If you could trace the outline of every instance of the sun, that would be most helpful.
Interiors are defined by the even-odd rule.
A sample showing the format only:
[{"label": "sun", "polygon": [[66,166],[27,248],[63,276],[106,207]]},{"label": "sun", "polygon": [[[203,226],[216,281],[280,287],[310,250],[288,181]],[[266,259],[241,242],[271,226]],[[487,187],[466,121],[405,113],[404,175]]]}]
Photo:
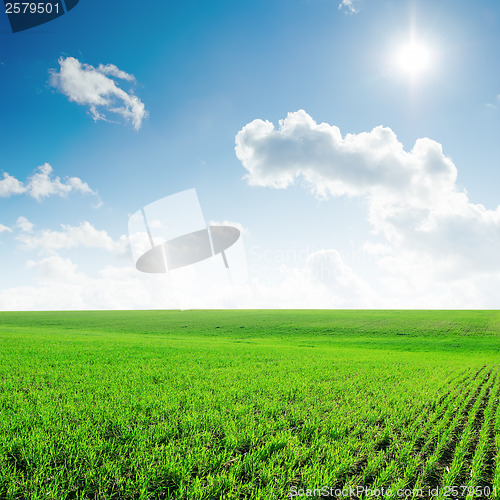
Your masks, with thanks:
[{"label": "sun", "polygon": [[394,58],[395,65],[399,72],[409,77],[414,80],[428,72],[432,65],[432,52],[425,43],[414,40],[412,40],[399,47]]}]

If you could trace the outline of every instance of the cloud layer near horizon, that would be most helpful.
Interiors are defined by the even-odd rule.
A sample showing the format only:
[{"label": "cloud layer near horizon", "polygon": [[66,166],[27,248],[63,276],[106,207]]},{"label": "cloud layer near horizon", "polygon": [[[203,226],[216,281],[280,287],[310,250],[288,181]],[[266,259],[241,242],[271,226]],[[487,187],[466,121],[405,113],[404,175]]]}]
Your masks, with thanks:
[{"label": "cloud layer near horizon", "polygon": [[26,262],[27,269],[33,272],[38,285],[22,286],[0,290],[0,310],[51,310],[74,309],[134,309],[249,308],[302,308],[351,307],[374,307],[365,285],[342,260],[337,251],[331,250],[311,255],[304,269],[280,269],[281,278],[273,285],[254,278],[246,284],[236,286],[199,279],[193,266],[172,272],[170,276],[140,273],[131,265],[123,267],[110,265],[100,270],[96,276],[92,277],[81,271],[69,257],[63,257],[56,253],[37,259],[31,259]]}]

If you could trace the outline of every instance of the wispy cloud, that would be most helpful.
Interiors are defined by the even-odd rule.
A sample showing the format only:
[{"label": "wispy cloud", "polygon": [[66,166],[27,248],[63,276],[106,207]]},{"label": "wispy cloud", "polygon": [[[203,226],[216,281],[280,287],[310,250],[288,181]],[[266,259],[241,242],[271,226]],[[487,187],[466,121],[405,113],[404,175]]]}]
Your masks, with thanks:
[{"label": "wispy cloud", "polygon": [[91,189],[88,184],[77,177],[68,177],[63,180],[59,177],[53,175],[53,169],[50,164],[46,163],[36,168],[34,173],[23,182],[6,172],[2,173],[4,179],[0,178],[0,196],[5,198],[11,196],[25,194],[33,198],[38,201],[51,196],[56,196],[65,197],[72,192],[76,192],[98,196],[97,192]]},{"label": "wispy cloud", "polygon": [[0,234],[4,232],[12,232],[12,229],[9,227],[2,224],[0,224]]},{"label": "wispy cloud", "polygon": [[97,67],[97,71],[105,75],[109,75],[126,81],[135,82],[136,80],[134,76],[123,71],[119,69],[116,65],[110,64],[105,65],[101,64]]},{"label": "wispy cloud", "polygon": [[131,122],[136,130],[140,129],[144,120],[148,114],[142,101],[130,90],[124,91],[112,77],[129,82],[135,82],[135,77],[121,70],[112,64],[105,65],[101,64],[96,68],[91,65],[83,63],[72,57],[59,58],[60,70],[51,70],[50,83],[68,97],[70,101],[89,107],[90,113],[95,121],[100,120],[107,120],[107,114],[112,113],[120,115],[127,121]]},{"label": "wispy cloud", "polygon": [[339,10],[343,10],[347,13],[352,14],[359,12],[359,10],[356,6],[357,3],[358,5],[358,0],[342,0],[342,2],[338,5]]},{"label": "wispy cloud", "polygon": [[497,96],[495,102],[490,102],[486,104],[486,106],[492,109],[498,109],[498,107],[500,104],[500,94],[498,95]]},{"label": "wispy cloud", "polygon": [[61,229],[57,231],[55,230],[44,229],[39,231],[34,231],[34,225],[24,217],[18,218],[16,226],[20,231],[16,238],[19,242],[23,250],[31,251],[36,250],[51,254],[64,249],[79,248],[100,248],[117,254],[121,254],[125,253],[128,247],[128,237],[122,236],[116,241],[104,230],[99,230],[86,220],[77,226],[65,225],[61,225]]},{"label": "wispy cloud", "polygon": [[23,216],[19,216],[16,222],[16,228],[20,230],[21,232],[26,233],[31,233],[33,232],[34,224],[29,221],[26,217]]}]

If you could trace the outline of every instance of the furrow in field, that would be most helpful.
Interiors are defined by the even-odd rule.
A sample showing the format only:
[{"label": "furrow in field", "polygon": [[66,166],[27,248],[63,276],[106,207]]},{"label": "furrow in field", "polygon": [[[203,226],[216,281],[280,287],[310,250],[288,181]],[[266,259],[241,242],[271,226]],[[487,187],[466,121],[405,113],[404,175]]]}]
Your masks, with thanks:
[{"label": "furrow in field", "polygon": [[[466,422],[469,411],[488,382],[489,374],[485,374],[485,377],[479,378],[475,377],[467,392],[454,406],[450,406],[446,411],[445,416],[432,430],[420,452],[420,459],[417,464],[416,470],[411,471],[412,476],[416,477],[416,481],[411,486],[416,490],[421,489],[434,488],[441,485],[441,481],[442,471],[453,456],[456,443],[455,437],[459,431],[460,427]],[[456,408],[458,402],[458,410]]]},{"label": "furrow in field", "polygon": [[[481,369],[473,375],[469,372],[463,373],[451,378],[443,385],[448,386],[455,381],[454,387],[441,396],[432,406],[432,410],[424,405],[419,409],[420,417],[414,418],[410,421],[404,417],[397,418],[391,422],[385,422],[385,427],[380,430],[381,438],[372,447],[365,456],[356,462],[339,480],[337,487],[349,485],[371,484],[375,487],[379,486],[386,486],[394,481],[393,469],[394,465],[407,458],[408,452],[415,447],[419,440],[423,442],[423,438],[435,424],[445,413],[451,402],[462,392],[464,386],[469,386],[477,377]],[[410,443],[402,448],[401,442]],[[434,415],[429,416],[431,410]]]},{"label": "furrow in field", "polygon": [[482,367],[477,370],[474,376],[474,379],[476,379],[479,375],[487,366],[488,365],[483,365]]},{"label": "furrow in field", "polygon": [[458,396],[464,394],[463,387],[470,384],[476,378],[477,373],[472,378],[469,374],[462,376],[453,389],[441,396],[431,412],[424,413],[409,426],[405,428],[398,429],[393,438],[393,443],[386,457],[384,466],[373,483],[373,488],[391,485],[396,489],[408,488],[415,479],[415,475],[418,465],[421,460],[420,452],[426,443],[432,429],[437,425],[443,425],[450,420],[452,413],[448,410],[451,402],[456,401]]},{"label": "furrow in field", "polygon": [[498,403],[498,399],[497,397],[493,435],[495,451],[495,455],[493,479],[493,486],[500,494],[500,406]]},{"label": "furrow in field", "polygon": [[[368,457],[374,444],[371,438],[375,436],[377,441],[376,445],[379,450],[383,450],[390,434],[397,427],[407,427],[410,421],[414,422],[418,410],[412,402],[406,404],[405,411],[401,412],[394,411],[388,412],[386,419],[382,418],[372,420],[367,413],[362,413],[352,418],[350,427],[344,427],[346,423],[345,416],[338,423],[339,431],[335,430],[335,421],[329,422],[328,426],[334,426],[326,433],[333,436],[338,446],[327,446],[328,438],[323,434],[325,442],[325,449],[329,450],[327,454],[323,453],[316,459],[315,464],[322,466],[327,463],[329,467],[328,476],[335,479],[328,484],[343,486],[347,480],[364,468],[365,463],[362,458]],[[302,477],[301,470],[308,462],[308,458],[304,456],[304,461],[297,462],[293,468],[295,476],[294,485],[308,480]],[[440,380],[440,384],[448,388],[454,379],[461,375],[455,373],[454,377],[444,381]],[[360,396],[358,404],[354,404],[352,408],[363,408],[363,396]],[[293,430],[295,434],[302,434],[302,428],[293,428],[285,430]],[[429,398],[421,398],[425,401],[418,406],[429,406]],[[340,444],[339,434],[346,436]],[[389,405],[391,409],[398,408],[398,405]],[[371,417],[376,417],[377,413],[372,412]]]},{"label": "furrow in field", "polygon": [[491,489],[493,480],[494,442],[493,436],[494,428],[494,411],[497,404],[499,383],[498,372],[495,372],[495,382],[489,394],[489,398],[486,407],[482,409],[480,418],[477,421],[476,434],[472,441],[470,446],[471,452],[466,460],[470,478],[464,477],[463,483],[467,485],[468,489],[467,500],[470,500],[476,497],[472,493],[476,487]]},{"label": "furrow in field", "polygon": [[[361,457],[349,467],[341,466],[336,468],[341,472],[336,481],[335,488],[351,485],[383,485],[394,484],[394,479],[403,477],[405,471],[398,470],[391,474],[391,469],[395,464],[399,470],[401,461],[409,460],[414,466],[414,471],[417,470],[418,460],[423,461],[418,453],[427,443],[426,439],[437,422],[440,428],[444,427],[447,421],[452,417],[453,411],[447,411],[452,402],[457,402],[457,398],[465,398],[468,392],[465,388],[472,392],[475,384],[481,383],[482,379],[478,378],[485,366],[473,373],[472,367],[468,370],[451,377],[441,384],[442,389],[449,389],[432,404],[422,403],[410,419],[408,413],[396,411],[388,419],[377,421],[371,428],[353,426],[349,433],[349,443],[345,442],[344,452],[347,448],[351,451],[344,456],[349,456],[358,447]],[[370,433],[378,436],[377,441],[371,444],[366,440]],[[403,478],[402,486],[408,484],[412,477]],[[383,474],[380,470],[387,473],[387,477],[383,480]],[[410,443],[410,445],[402,446],[401,443]]]},{"label": "furrow in field", "polygon": [[[443,460],[440,461],[439,466],[442,478],[440,482],[441,490],[438,498],[441,499],[445,498],[446,487],[459,486],[464,485],[464,480],[466,473],[466,459],[469,453],[470,448],[478,431],[477,426],[480,425],[486,407],[490,396],[490,391],[496,377],[491,375],[493,370],[490,370],[487,377],[481,387],[479,394],[472,400],[468,406],[468,413],[464,413],[462,420],[457,429],[457,432],[447,447],[448,454],[443,454]],[[464,498],[459,490],[459,495],[455,498]]]}]

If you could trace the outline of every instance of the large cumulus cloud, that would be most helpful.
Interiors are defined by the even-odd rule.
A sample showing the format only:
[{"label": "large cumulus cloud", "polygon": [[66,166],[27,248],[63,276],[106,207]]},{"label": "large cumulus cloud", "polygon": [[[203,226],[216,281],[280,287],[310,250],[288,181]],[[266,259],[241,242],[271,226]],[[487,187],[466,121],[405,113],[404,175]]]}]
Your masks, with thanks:
[{"label": "large cumulus cloud", "polygon": [[480,204],[472,203],[465,191],[457,186],[457,169],[440,144],[428,138],[418,139],[411,149],[407,150],[390,128],[379,126],[370,131],[342,136],[338,126],[317,122],[303,110],[291,113],[275,127],[271,122],[257,119],[243,127],[236,136],[236,154],[248,173],[245,177],[249,185],[284,188],[299,182],[317,197],[343,196],[361,197],[367,202],[368,212],[367,216],[374,232],[386,240],[384,253],[378,256],[379,267],[391,273],[406,277],[413,285],[425,282],[427,286],[439,286],[466,278],[498,280],[500,269],[500,207],[489,209]]}]

